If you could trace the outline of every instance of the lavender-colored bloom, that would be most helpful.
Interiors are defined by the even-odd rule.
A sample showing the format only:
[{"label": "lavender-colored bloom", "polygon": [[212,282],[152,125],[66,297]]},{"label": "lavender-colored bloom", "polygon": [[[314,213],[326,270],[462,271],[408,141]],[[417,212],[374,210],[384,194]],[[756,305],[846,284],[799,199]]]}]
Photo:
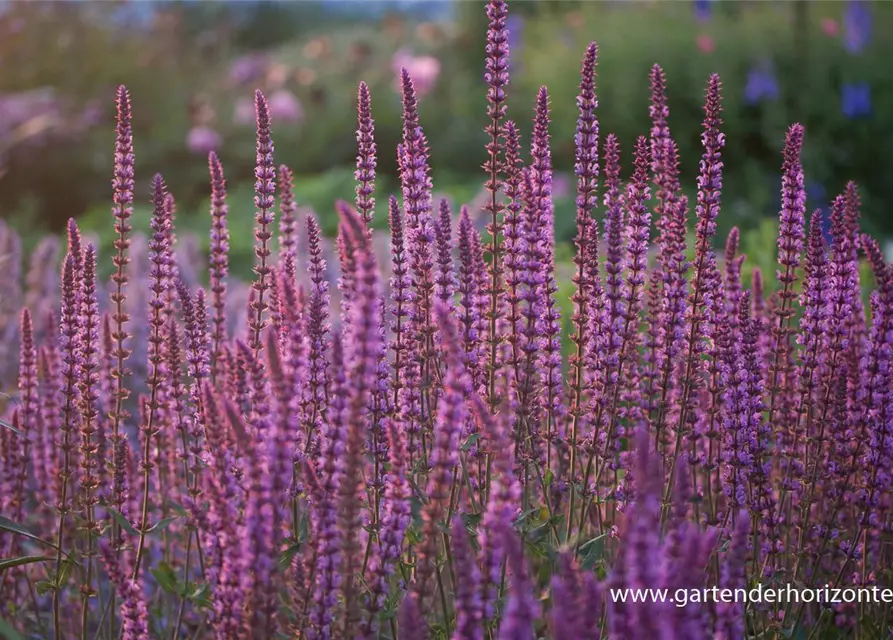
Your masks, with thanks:
[{"label": "lavender-colored bloom", "polygon": [[[15,427],[23,434],[22,443],[11,453],[18,458],[9,465],[10,475],[14,475],[17,468],[17,477],[13,478],[15,484],[6,485],[6,490],[14,491],[14,500],[17,504],[14,516],[17,521],[21,521],[24,506],[25,492],[28,486],[28,469],[31,456],[31,441],[37,439],[38,434],[37,430],[39,415],[38,401],[37,354],[35,349],[34,334],[30,311],[27,307],[22,310],[20,322],[20,337],[18,387],[21,405],[16,411]],[[38,490],[47,492],[47,480],[45,474]],[[43,452],[35,451],[36,456],[40,456]],[[44,474],[48,471],[44,468]]]},{"label": "lavender-colored bloom", "polygon": [[457,614],[456,629],[453,635],[453,640],[481,640],[483,636],[483,613],[480,590],[480,574],[474,553],[470,545],[469,534],[460,517],[454,517],[452,528],[451,542],[456,568],[456,604]]},{"label": "lavender-colored bloom", "polygon": [[270,117],[275,120],[287,123],[296,123],[302,120],[304,115],[303,108],[299,100],[288,90],[281,89],[272,93],[268,100],[268,106]]},{"label": "lavender-colored bloom", "polygon": [[[508,234],[503,228],[507,215],[498,196],[500,186],[504,186],[507,196],[511,189],[508,183],[510,177],[501,175],[515,170],[514,162],[517,155],[510,147],[514,145],[511,132],[505,130],[506,98],[506,88],[509,83],[509,33],[507,27],[508,6],[505,0],[489,0],[486,9],[488,23],[484,79],[487,86],[487,113],[488,121],[485,127],[487,158],[483,166],[487,176],[484,186],[487,197],[483,208],[488,216],[487,227],[491,240],[486,250],[489,254],[489,280],[486,284],[485,292],[489,298],[489,309],[487,313],[484,340],[486,347],[486,380],[488,400],[492,408],[496,403],[496,380],[501,370],[500,345],[503,339],[500,320],[503,310],[504,271],[502,257],[505,251],[500,245],[500,237],[504,239],[507,246],[511,241]],[[500,137],[506,136],[506,157],[504,166],[501,161],[501,144]],[[501,184],[503,177],[507,178],[505,184]]]},{"label": "lavender-colored bloom", "polygon": [[709,80],[705,104],[704,131],[701,138],[704,149],[698,183],[699,190],[697,208],[698,222],[697,229],[699,254],[706,250],[706,245],[715,233],[715,221],[719,211],[719,203],[722,186],[722,171],[721,150],[725,144],[725,137],[718,128],[722,125],[721,115],[721,83],[718,75],[714,74]]},{"label": "lavender-colored bloom", "polygon": [[536,617],[537,603],[533,596],[533,589],[529,578],[521,542],[509,522],[503,521],[497,527],[498,535],[502,535],[502,545],[505,550],[509,575],[508,601],[497,636],[498,640],[534,640],[536,636],[532,625]]},{"label": "lavender-colored bloom", "polygon": [[207,126],[197,126],[190,129],[186,138],[186,144],[189,151],[197,155],[206,155],[212,151],[218,150],[222,142],[222,139],[219,133]]},{"label": "lavender-colored bloom", "polygon": [[329,312],[330,304],[329,285],[326,275],[327,265],[322,253],[321,231],[315,217],[311,214],[306,216],[307,241],[309,254],[307,269],[310,275],[311,285],[307,314],[307,328],[309,340],[308,383],[305,392],[303,414],[305,448],[316,451],[313,438],[319,437],[324,411],[329,398],[329,375],[327,369],[327,362],[329,351]]},{"label": "lavender-colored bloom", "polygon": [[785,429],[790,421],[779,414],[783,387],[789,377],[787,366],[790,344],[791,320],[794,313],[793,305],[796,295],[793,289],[797,279],[797,270],[800,264],[804,238],[806,195],[802,165],[800,157],[803,143],[804,129],[800,124],[790,126],[785,142],[782,184],[782,203],[779,223],[778,246],[778,261],[781,268],[776,274],[782,286],[775,312],[777,322],[773,328],[770,348],[772,355],[767,382],[770,391],[768,422],[775,425],[777,421]]},{"label": "lavender-colored bloom", "polygon": [[212,152],[209,156],[209,167],[211,182],[211,202],[210,213],[211,219],[209,264],[210,280],[210,288],[214,310],[213,325],[213,342],[212,355],[215,361],[219,358],[220,351],[223,341],[227,338],[226,329],[227,314],[226,309],[227,288],[226,283],[229,265],[229,232],[227,225],[228,207],[226,201],[226,184],[222,166],[216,154]]},{"label": "lavender-colored bloom", "polygon": [[375,203],[374,194],[375,188],[376,148],[374,137],[374,123],[371,112],[371,99],[369,89],[365,82],[361,82],[358,91],[358,126],[356,135],[357,141],[357,160],[355,177],[357,181],[356,194],[356,206],[366,224],[371,225]]},{"label": "lavender-colored bloom", "polygon": [[458,282],[459,304],[459,319],[466,356],[466,363],[475,388],[482,393],[485,382],[483,338],[486,330],[486,315],[488,299],[484,292],[487,276],[483,262],[483,249],[479,233],[472,223],[467,205],[461,208],[458,236],[459,267]]},{"label": "lavender-colored bloom", "polygon": [[62,296],[59,329],[59,350],[61,366],[62,412],[62,420],[59,426],[62,437],[59,446],[62,460],[58,471],[60,479],[60,487],[58,491],[59,501],[55,506],[59,514],[59,531],[64,531],[66,519],[72,508],[72,479],[74,462],[75,430],[77,426],[76,407],[78,401],[77,388],[77,377],[80,365],[80,322],[78,304],[75,256],[70,252],[64,261],[62,273]]},{"label": "lavender-colored bloom", "polygon": [[231,62],[229,69],[228,75],[230,83],[237,85],[244,85],[254,82],[263,77],[270,63],[266,55],[259,53],[252,53],[237,58]]},{"label": "lavender-colored bloom", "polygon": [[540,390],[541,398],[537,400],[547,415],[546,435],[551,453],[552,441],[558,434],[558,423],[562,421],[565,411],[563,402],[560,346],[560,312],[555,301],[557,287],[554,271],[554,210],[552,200],[552,169],[549,131],[549,97],[545,87],[541,87],[537,95],[531,151],[533,160],[530,172],[530,184],[529,213],[527,221],[528,277],[528,319],[527,330],[528,368],[532,363],[530,356],[536,353],[540,377]]},{"label": "lavender-colored bloom", "polygon": [[[624,198],[620,182],[620,151],[616,136],[609,134],[605,144],[605,193],[604,198],[605,216],[604,223],[607,240],[607,251],[605,261],[605,296],[607,300],[610,317],[610,329],[607,337],[608,355],[607,364],[611,367],[617,367],[627,317],[623,300],[624,295],[623,276],[625,265],[623,250],[625,225],[624,220]],[[636,265],[635,269],[644,269],[644,265]],[[640,175],[636,177],[640,182],[645,177]],[[631,201],[631,206],[636,206],[639,202]],[[618,382],[612,379],[613,385]]]},{"label": "lavender-colored bloom", "polygon": [[433,56],[418,56],[405,49],[401,49],[394,54],[391,65],[395,75],[394,85],[398,91],[402,91],[402,83],[401,76],[403,72],[407,72],[413,77],[416,87],[419,96],[425,96],[433,90],[441,70],[441,62]]},{"label": "lavender-colored bloom", "polygon": [[512,417],[506,400],[496,416],[492,416],[483,400],[477,395],[471,397],[470,409],[479,423],[482,435],[486,442],[486,451],[491,454],[493,467],[486,508],[482,521],[482,537],[481,541],[482,555],[483,610],[486,621],[494,618],[498,588],[501,581],[501,569],[505,556],[504,542],[499,530],[501,523],[510,523],[514,518],[520,505],[521,488],[514,470],[513,444],[511,438]]},{"label": "lavender-colored bloom", "polygon": [[428,628],[422,616],[418,600],[414,595],[411,594],[404,598],[398,612],[399,627],[402,634],[408,638],[412,638],[420,640],[425,640],[429,637]]},{"label": "lavender-colored bloom", "polygon": [[279,242],[279,259],[281,264],[286,264],[289,260],[294,261],[296,257],[297,247],[297,227],[298,223],[297,216],[298,207],[295,201],[294,192],[294,176],[290,168],[285,165],[280,165],[278,173],[278,188],[280,201]]},{"label": "lavender-colored bloom", "polygon": [[[877,241],[866,235],[860,238],[860,244],[870,263],[877,283],[877,289],[871,293],[872,318],[869,336],[869,350],[860,363],[865,372],[859,394],[863,404],[861,408],[862,417],[868,424],[869,441],[862,461],[865,477],[864,484],[867,495],[862,500],[865,509],[860,522],[860,527],[880,532],[889,509],[880,498],[888,492],[893,481],[890,470],[893,459],[893,268],[885,262]],[[862,554],[868,554],[870,549],[863,549]]]},{"label": "lavender-colored bloom", "polygon": [[378,267],[365,223],[357,213],[348,208],[342,208],[342,223],[358,250],[357,263],[356,298],[352,312],[354,316],[350,325],[352,345],[346,352],[351,384],[344,468],[339,494],[340,517],[339,523],[344,539],[342,544],[344,580],[341,593],[345,604],[344,637],[353,637],[359,614],[358,589],[355,576],[360,560],[360,542],[357,534],[361,528],[360,513],[361,479],[364,473],[364,451],[367,428],[366,415],[375,386],[382,316]]},{"label": "lavender-colored bloom", "polygon": [[440,301],[450,309],[453,305],[453,299],[455,295],[455,280],[452,257],[453,244],[452,239],[452,216],[447,199],[441,199],[439,207],[439,216],[435,224],[435,239],[438,269],[435,284],[435,294]]},{"label": "lavender-colored bloom", "polygon": [[461,428],[466,423],[468,412],[465,400],[470,390],[470,384],[463,363],[463,352],[449,308],[438,303],[434,309],[443,340],[445,364],[446,368],[443,394],[438,403],[431,457],[426,493],[428,502],[422,510],[424,542],[419,552],[416,586],[420,601],[424,606],[431,591],[431,580],[435,571],[440,537],[438,527],[448,513],[454,473],[458,466]]},{"label": "lavender-colored bloom", "polygon": [[256,221],[255,236],[255,253],[257,260],[254,270],[256,277],[253,287],[256,296],[251,305],[252,315],[249,324],[251,332],[250,343],[256,355],[261,349],[260,335],[265,325],[264,313],[269,305],[265,295],[270,286],[271,267],[267,262],[271,254],[269,242],[272,237],[271,227],[274,217],[274,200],[276,173],[273,157],[273,145],[270,128],[270,112],[267,101],[261,91],[256,91],[255,96],[255,107],[257,119],[257,141],[256,145],[255,192]]},{"label": "lavender-colored bloom", "polygon": [[[598,46],[593,42],[588,47],[582,63],[580,89],[577,101],[578,115],[575,139],[575,173],[577,177],[576,214],[577,233],[574,241],[575,249],[574,264],[576,268],[573,281],[577,289],[571,300],[574,304],[572,340],[575,346],[575,351],[568,361],[573,370],[569,401],[569,410],[571,421],[569,437],[571,446],[570,477],[575,479],[577,442],[580,435],[584,412],[584,389],[587,385],[586,374],[586,356],[591,352],[597,338],[588,331],[591,320],[589,313],[595,291],[591,275],[591,267],[598,268],[597,251],[597,242],[591,242],[597,225],[591,216],[597,204],[596,192],[598,169],[598,121],[595,114],[598,102],[595,90],[595,75],[598,53]],[[569,511],[573,513],[573,504],[576,496],[572,493]]]},{"label": "lavender-colored bloom", "polygon": [[336,334],[333,338],[331,364],[333,392],[324,436],[321,440],[320,457],[315,465],[306,464],[305,475],[310,484],[315,515],[314,529],[317,552],[316,582],[309,614],[309,633],[311,638],[331,638],[342,580],[341,575],[342,557],[341,543],[342,537],[338,530],[337,493],[344,473],[344,459],[347,424],[347,402],[348,392],[340,337]]},{"label": "lavender-colored bloom", "polygon": [[120,560],[110,546],[104,545],[101,549],[103,559],[111,581],[123,598],[121,614],[122,620],[121,636],[122,640],[142,640],[149,637],[149,629],[148,610],[142,589],[136,580],[131,579],[126,576]]},{"label": "lavender-colored bloom", "polygon": [[[722,588],[729,589],[745,588],[746,582],[746,563],[748,555],[748,540],[750,517],[746,511],[741,511],[734,514],[733,522],[735,522],[730,548],[723,564],[720,583]],[[715,639],[720,640],[733,640],[744,637],[745,633],[744,605],[739,602],[722,603],[718,606]]]},{"label": "lavender-colored bloom", "polygon": [[[81,468],[79,483],[82,492],[80,503],[86,510],[86,525],[92,548],[95,523],[94,507],[98,502],[98,497],[100,468],[104,461],[98,459],[99,443],[95,438],[98,430],[98,389],[99,317],[96,287],[96,253],[92,245],[88,244],[84,252],[80,291],[80,308],[79,312],[80,334],[78,339],[80,348],[78,373],[81,445],[78,450],[78,458]],[[86,584],[87,590],[92,589],[92,585]]]}]

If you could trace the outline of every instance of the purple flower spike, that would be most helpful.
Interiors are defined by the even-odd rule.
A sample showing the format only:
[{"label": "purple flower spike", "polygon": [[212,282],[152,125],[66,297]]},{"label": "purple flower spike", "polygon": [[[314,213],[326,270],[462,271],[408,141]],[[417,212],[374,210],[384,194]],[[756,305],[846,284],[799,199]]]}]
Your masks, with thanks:
[{"label": "purple flower spike", "polygon": [[271,285],[270,280],[272,269],[267,262],[271,254],[269,242],[272,237],[271,226],[274,220],[274,202],[276,173],[273,156],[274,151],[271,133],[270,115],[266,99],[260,91],[255,92],[255,105],[257,124],[255,187],[256,226],[255,231],[255,253],[257,260],[254,270],[256,278],[252,286],[256,296],[251,306],[253,313],[249,323],[251,331],[250,344],[256,355],[262,348],[260,336],[265,324],[264,313],[269,305],[264,296]]},{"label": "purple flower spike", "polygon": [[722,188],[722,170],[721,151],[725,144],[725,136],[718,130],[722,124],[721,115],[721,83],[718,75],[714,74],[709,81],[705,103],[704,132],[701,137],[704,152],[701,163],[701,172],[698,179],[699,188],[697,209],[698,221],[697,227],[698,243],[698,251],[702,253],[706,250],[710,240],[715,234],[715,222],[719,212],[720,193]]},{"label": "purple flower spike", "polygon": [[290,168],[285,165],[280,165],[278,173],[278,187],[280,199],[280,215],[279,228],[280,232],[279,243],[279,259],[281,264],[289,260],[295,261],[297,246],[297,229],[298,221],[296,217],[298,209],[294,196],[294,175]]},{"label": "purple flower spike", "polygon": [[[96,286],[96,253],[92,244],[88,244],[84,252],[80,288],[80,321],[78,381],[81,443],[77,453],[81,469],[79,481],[81,493],[79,503],[85,510],[85,523],[90,549],[94,548],[97,524],[95,510],[99,500],[101,464],[105,462],[99,459],[99,443],[97,433],[99,429],[98,396],[99,313]],[[84,584],[85,593],[93,593],[89,578]]]},{"label": "purple flower spike", "polygon": [[376,147],[374,139],[374,123],[371,112],[371,99],[369,89],[365,82],[361,82],[358,89],[358,126],[356,135],[357,141],[357,160],[355,177],[357,181],[356,194],[356,208],[367,225],[371,225],[375,204],[374,193],[375,189]]},{"label": "purple flower spike", "polygon": [[452,238],[452,216],[447,199],[441,199],[439,207],[439,216],[435,225],[435,236],[438,270],[435,291],[437,297],[445,306],[452,307],[455,294],[455,280],[452,256],[453,247]]},{"label": "purple flower spike", "polygon": [[141,640],[149,636],[149,615],[142,589],[136,580],[129,579],[121,565],[120,561],[110,546],[103,546],[101,550],[104,562],[111,581],[123,598],[123,603],[121,612],[122,620],[121,640]]},{"label": "purple flower spike", "polygon": [[209,158],[209,166],[211,182],[211,221],[209,267],[210,277],[210,288],[214,310],[213,327],[213,342],[212,355],[215,362],[219,359],[222,344],[227,337],[226,332],[227,312],[226,308],[227,292],[226,280],[229,267],[229,232],[227,225],[228,207],[226,201],[226,184],[222,164],[215,153],[210,153]]},{"label": "purple flower spike", "polygon": [[509,595],[504,616],[497,635],[498,640],[533,640],[537,637],[532,626],[536,617],[537,603],[533,595],[533,589],[529,578],[521,542],[509,522],[503,521],[498,528],[506,554],[509,577]]},{"label": "purple flower spike", "polygon": [[[486,146],[487,158],[483,166],[487,176],[484,186],[489,196],[484,208],[489,217],[487,228],[491,239],[486,249],[489,254],[489,280],[486,284],[486,293],[489,298],[484,339],[486,346],[487,364],[485,370],[488,400],[492,410],[496,404],[496,380],[502,365],[499,355],[500,345],[503,339],[499,321],[503,312],[504,270],[503,257],[510,241],[508,233],[504,231],[505,220],[504,205],[499,199],[499,190],[507,173],[511,171],[512,157],[509,149],[511,133],[506,129],[506,88],[509,83],[509,31],[507,27],[508,7],[505,0],[490,0],[485,8],[489,22],[486,41],[486,57],[484,79],[487,85],[487,116],[489,120],[484,130],[488,138]],[[501,162],[502,136],[506,138],[506,155],[505,164]],[[499,245],[501,238],[506,246]]]},{"label": "purple flower spike", "polygon": [[457,620],[453,640],[483,640],[483,613],[480,592],[480,574],[474,553],[470,545],[469,534],[460,516],[453,519],[451,541],[456,568],[456,598]]}]

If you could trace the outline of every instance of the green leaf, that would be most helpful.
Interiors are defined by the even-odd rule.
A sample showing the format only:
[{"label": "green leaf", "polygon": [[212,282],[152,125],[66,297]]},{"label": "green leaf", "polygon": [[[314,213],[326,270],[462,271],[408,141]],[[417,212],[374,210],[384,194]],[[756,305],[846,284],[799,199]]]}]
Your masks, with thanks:
[{"label": "green leaf", "polygon": [[167,501],[166,504],[180,516],[185,517],[189,516],[186,510],[183,506],[178,503],[172,501]]},{"label": "green leaf", "polygon": [[190,584],[193,587],[187,595],[187,599],[195,604],[198,608],[206,608],[211,606],[211,593],[208,584],[204,583],[194,585]]},{"label": "green leaf", "polygon": [[160,587],[165,591],[174,595],[180,595],[183,590],[178,588],[178,581],[175,573],[172,567],[167,562],[162,562],[155,568],[151,568],[150,571],[157,581]]},{"label": "green leaf", "polygon": [[284,567],[288,567],[291,563],[292,559],[298,554],[300,550],[302,545],[298,544],[293,544],[280,554],[279,562],[280,566]]},{"label": "green leaf", "polygon": [[50,581],[46,580],[42,580],[35,583],[35,588],[38,595],[43,595],[55,589],[55,585]]},{"label": "green leaf", "polygon": [[539,510],[536,506],[525,511],[518,515],[518,517],[514,519],[513,523],[516,529],[522,529],[522,527],[530,517],[530,516],[534,514]]},{"label": "green leaf", "polygon": [[461,447],[461,451],[465,452],[469,451],[476,442],[480,439],[481,435],[480,433],[473,433],[468,436],[465,442]]},{"label": "green leaf", "polygon": [[0,515],[0,530],[5,530],[38,541],[45,542],[22,525]]},{"label": "green leaf", "polygon": [[55,561],[55,557],[43,556],[21,556],[23,557],[12,558],[0,560],[0,572],[13,567],[45,561]]},{"label": "green leaf", "polygon": [[604,556],[606,534],[602,534],[582,544],[578,551],[580,558],[581,569],[586,570],[592,569]]},{"label": "green leaf", "polygon": [[0,619],[0,636],[6,640],[25,640],[25,637],[13,628],[10,624],[1,618]]},{"label": "green leaf", "polygon": [[59,589],[63,588],[66,584],[73,568],[77,563],[70,559],[63,560],[58,575],[56,576],[55,583]]},{"label": "green leaf", "polygon": [[546,488],[550,487],[554,479],[554,472],[550,469],[545,472],[543,483]]},{"label": "green leaf", "polygon": [[[24,526],[0,515],[0,530],[4,530],[25,537],[50,547],[54,549],[59,550],[57,545],[41,538],[33,533]],[[69,554],[63,551],[63,553],[72,563],[74,561]]]},{"label": "green leaf", "polygon": [[107,511],[123,530],[132,536],[139,536],[139,532],[125,516],[117,510],[109,508]]},{"label": "green leaf", "polygon": [[556,529],[560,529],[560,525],[564,518],[564,514],[556,514],[546,521],[532,529],[529,533],[531,542],[535,543],[548,536],[554,526]]},{"label": "green leaf", "polygon": [[477,534],[477,528],[482,520],[483,514],[481,513],[469,513],[461,512],[460,516],[464,525],[469,532],[475,535]]},{"label": "green leaf", "polygon": [[168,528],[171,523],[179,518],[179,516],[170,517],[164,518],[155,524],[150,527],[146,532],[148,534],[155,533],[159,533],[163,531]]}]

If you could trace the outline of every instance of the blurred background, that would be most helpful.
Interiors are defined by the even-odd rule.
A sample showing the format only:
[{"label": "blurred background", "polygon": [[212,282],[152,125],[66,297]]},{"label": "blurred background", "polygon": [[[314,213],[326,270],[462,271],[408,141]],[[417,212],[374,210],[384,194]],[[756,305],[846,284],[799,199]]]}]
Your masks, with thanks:
[{"label": "blurred background", "polygon": [[[474,203],[483,183],[485,105],[482,75],[486,22],[482,1],[307,1],[297,2],[32,1],[0,3],[0,215],[22,234],[26,250],[46,231],[57,230],[72,216],[104,245],[112,243],[110,208],[115,86],[123,82],[131,89],[138,179],[136,228],[148,228],[148,180],[161,170],[178,202],[178,229],[206,238],[208,201],[207,152],[218,150],[228,175],[235,269],[250,269],[254,148],[253,89],[261,88],[270,100],[277,162],[289,164],[297,174],[296,192],[301,203],[316,210],[329,234],[335,229],[334,199],[352,199],[356,85],[362,79],[371,86],[379,155],[378,199],[398,188],[394,155],[400,132],[400,102],[394,81],[401,65],[410,69],[421,95],[421,119],[431,145],[435,191],[459,203]],[[589,40],[599,41],[599,115],[602,133],[617,132],[626,152],[648,128],[649,68],[658,61],[668,73],[672,129],[681,149],[684,185],[693,189],[698,165],[703,90],[711,71],[723,78],[727,143],[720,237],[734,224],[742,227],[751,258],[773,273],[782,145],[786,126],[798,120],[807,128],[804,156],[810,209],[825,207],[849,179],[859,182],[867,231],[888,239],[893,233],[893,218],[884,206],[893,201],[888,162],[893,146],[893,2],[676,1],[556,1],[510,2],[512,55],[509,115],[529,131],[535,89],[547,83],[552,96],[557,238],[567,244],[573,235],[573,138],[580,59]]]}]

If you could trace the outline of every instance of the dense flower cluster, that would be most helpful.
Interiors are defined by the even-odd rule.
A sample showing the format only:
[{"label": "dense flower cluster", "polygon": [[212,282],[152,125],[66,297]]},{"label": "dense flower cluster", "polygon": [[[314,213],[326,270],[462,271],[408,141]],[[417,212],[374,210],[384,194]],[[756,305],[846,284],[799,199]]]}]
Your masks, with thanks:
[{"label": "dense flower cluster", "polygon": [[[327,265],[319,222],[299,207],[291,170],[274,162],[274,109],[257,91],[255,278],[248,289],[230,277],[227,193],[223,167],[214,150],[209,155],[211,203],[207,290],[190,277],[175,235],[175,202],[160,174],[152,179],[152,232],[147,244],[131,230],[135,167],[129,92],[119,89],[114,176],[114,255],[101,257],[72,220],[61,266],[55,239],[38,245],[23,291],[20,242],[11,228],[0,227],[7,276],[0,285],[3,351],[19,353],[0,425],[0,612],[27,633],[56,638],[403,638],[506,639],[822,637],[861,628],[868,638],[886,634],[890,605],[874,603],[621,602],[609,596],[617,588],[686,589],[794,583],[801,587],[890,586],[893,543],[893,269],[859,225],[859,196],[852,183],[831,207],[829,243],[823,232],[823,211],[808,214],[801,156],[806,131],[796,123],[785,138],[776,279],[744,284],[737,229],[715,250],[723,180],[722,98],[719,76],[708,78],[697,195],[691,204],[682,187],[663,70],[651,70],[651,129],[624,152],[613,133],[600,140],[594,42],[583,54],[575,145],[577,206],[568,354],[563,353],[562,289],[556,259],[549,91],[537,92],[526,158],[520,124],[506,118],[510,38],[505,0],[489,0],[486,58],[487,110],[484,211],[435,202],[419,87],[406,68],[399,73],[405,122],[398,154],[401,194],[376,194],[376,135],[368,86],[359,85],[355,206],[339,200],[338,265]],[[387,202],[390,253],[378,252],[371,222]],[[111,285],[97,285],[97,260],[112,261]],[[874,274],[871,282],[860,282],[863,257]]]}]

